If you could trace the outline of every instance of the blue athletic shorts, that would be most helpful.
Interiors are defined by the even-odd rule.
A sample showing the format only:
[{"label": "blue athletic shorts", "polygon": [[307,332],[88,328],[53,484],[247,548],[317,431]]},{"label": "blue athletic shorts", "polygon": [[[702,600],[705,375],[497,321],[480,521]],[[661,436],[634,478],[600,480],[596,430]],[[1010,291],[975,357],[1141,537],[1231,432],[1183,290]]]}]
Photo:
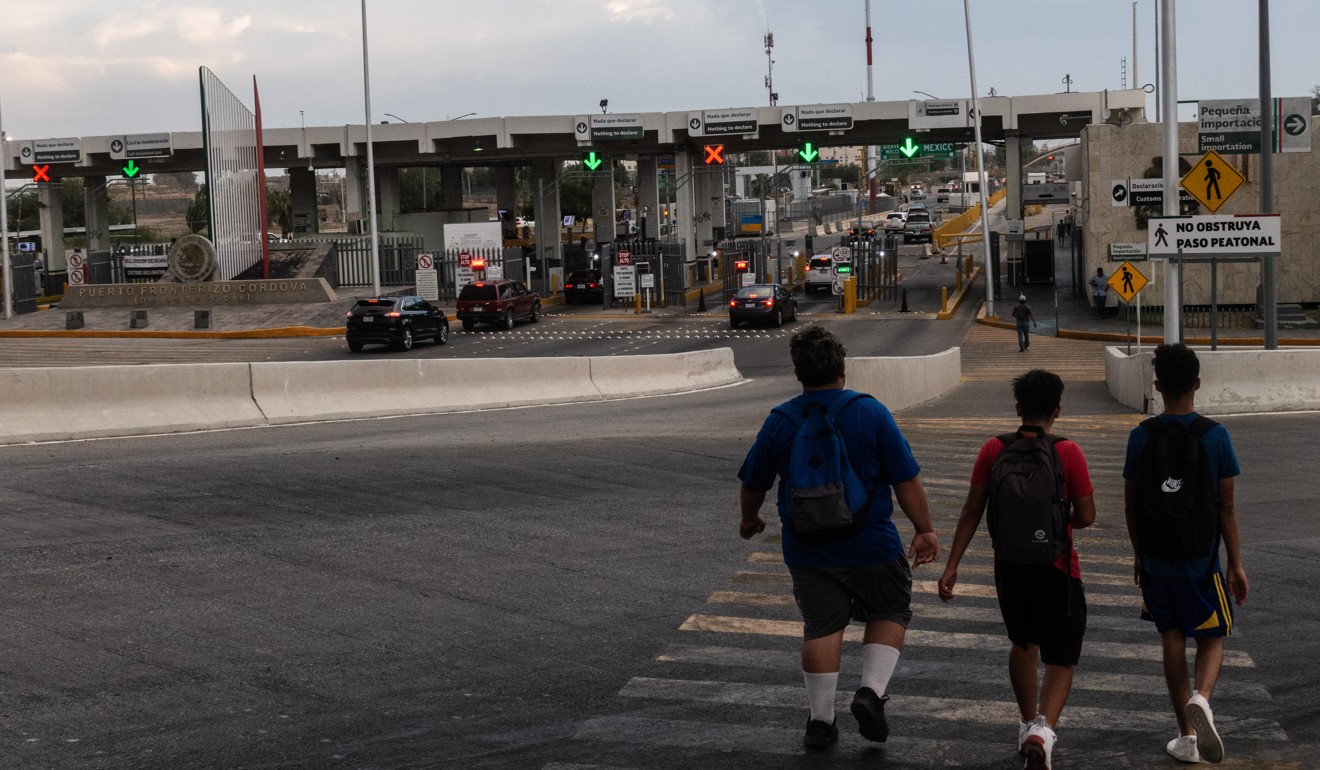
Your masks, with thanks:
[{"label": "blue athletic shorts", "polygon": [[1142,619],[1154,622],[1160,634],[1177,628],[1185,637],[1222,637],[1231,634],[1233,623],[1232,607],[1222,572],[1216,571],[1207,577],[1194,577],[1142,574]]}]

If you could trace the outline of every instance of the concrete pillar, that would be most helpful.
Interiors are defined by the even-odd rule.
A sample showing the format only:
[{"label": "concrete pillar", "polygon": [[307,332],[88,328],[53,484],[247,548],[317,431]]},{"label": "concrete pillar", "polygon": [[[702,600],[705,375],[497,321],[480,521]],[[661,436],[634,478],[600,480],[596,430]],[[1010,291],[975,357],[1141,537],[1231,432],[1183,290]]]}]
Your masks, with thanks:
[{"label": "concrete pillar", "polygon": [[377,216],[378,228],[380,232],[393,232],[396,228],[396,218],[401,211],[400,198],[399,167],[395,166],[382,166],[376,165],[376,185],[378,192],[377,200],[378,206]]},{"label": "concrete pillar", "polygon": [[701,243],[697,236],[694,212],[696,211],[694,188],[690,174],[693,169],[693,160],[692,153],[684,151],[675,151],[675,173],[678,180],[688,180],[675,190],[674,194],[678,220],[677,231],[685,249],[686,260],[691,264],[701,253]]},{"label": "concrete pillar", "polygon": [[[641,210],[639,222],[639,234],[651,239],[659,238],[659,227],[663,222],[659,194],[656,156],[643,156],[638,159],[637,176],[638,196]],[[645,233],[640,232],[643,228],[643,222]]]},{"label": "concrete pillar", "polygon": [[505,239],[515,237],[515,219],[517,215],[516,180],[514,166],[498,167],[489,169],[494,181],[498,210],[506,212],[503,221],[503,230]]},{"label": "concrete pillar", "polygon": [[555,183],[562,167],[562,161],[555,159],[543,159],[532,162],[530,179],[534,205],[535,236],[537,253],[542,259],[543,265],[546,260],[555,260],[561,265],[563,258],[558,225],[562,220],[559,189]]},{"label": "concrete pillar", "polygon": [[464,171],[462,165],[450,164],[441,167],[439,189],[436,202],[431,205],[434,210],[447,211],[458,211],[464,209]]},{"label": "concrete pillar", "polygon": [[696,239],[702,251],[708,251],[714,240],[714,229],[717,224],[717,219],[723,220],[722,179],[720,170],[701,167],[693,175],[694,218],[696,226]]},{"label": "concrete pillar", "polygon": [[[613,180],[613,160],[611,156],[592,176],[592,210],[596,243],[613,242],[617,232],[615,213],[617,209]],[[541,222],[538,218],[538,229]]]},{"label": "concrete pillar", "polygon": [[[1030,139],[1019,136],[1016,131],[1009,131],[1005,139],[1006,161],[1006,190],[1004,216],[1006,220],[1023,220],[1024,214],[1022,187],[1023,180],[1022,167],[1023,149],[1032,147]],[[1009,281],[1011,265],[1021,265],[1024,253],[1023,234],[1008,234],[1005,240],[1004,256],[1001,268],[1007,274],[999,276],[1001,288],[1006,299],[1010,298]],[[986,259],[990,258],[988,244],[986,248]],[[1006,301],[1004,307],[1011,308],[1011,304]]]},{"label": "concrete pillar", "polygon": [[38,200],[41,206],[39,215],[42,240],[47,268],[52,273],[64,273],[67,269],[63,232],[64,220],[59,183],[37,183]]},{"label": "concrete pillar", "polygon": [[357,222],[356,232],[365,234],[369,232],[370,228],[366,203],[366,180],[367,166],[365,157],[350,156],[345,158],[346,173],[344,186],[345,190],[343,205],[344,209],[344,216],[350,232],[356,231],[353,223]]},{"label": "concrete pillar", "polygon": [[95,251],[109,251],[112,247],[109,228],[108,199],[105,176],[92,176],[84,178],[84,205],[86,221],[87,245],[88,253]]},{"label": "concrete pillar", "polygon": [[289,168],[290,190],[294,235],[311,235],[319,232],[319,216],[317,202],[316,177],[314,170],[303,168]]}]

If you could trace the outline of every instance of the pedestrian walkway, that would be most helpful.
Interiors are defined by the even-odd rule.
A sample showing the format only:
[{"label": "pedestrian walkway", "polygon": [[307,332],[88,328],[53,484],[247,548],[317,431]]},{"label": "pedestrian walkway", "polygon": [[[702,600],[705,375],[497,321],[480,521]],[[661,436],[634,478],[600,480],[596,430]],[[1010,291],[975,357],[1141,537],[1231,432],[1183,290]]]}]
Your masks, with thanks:
[{"label": "pedestrian walkway", "polygon": [[[860,625],[848,629],[836,704],[841,740],[830,752],[830,762],[922,768],[961,766],[1016,768],[1017,711],[1005,669],[1008,646],[995,598],[992,553],[983,526],[963,562],[955,602],[941,604],[935,588],[982,439],[1017,425],[1007,380],[1028,368],[1043,365],[1065,378],[1064,413],[1054,430],[1078,442],[1086,455],[1096,487],[1096,525],[1076,533],[1089,609],[1087,635],[1072,694],[1058,729],[1055,767],[1082,770],[1171,766],[1163,747],[1177,732],[1162,677],[1160,641],[1152,625],[1139,619],[1141,592],[1133,583],[1131,550],[1124,524],[1121,467],[1127,435],[1142,417],[1111,401],[1103,387],[1103,344],[1041,338],[1025,353],[1018,353],[1012,332],[974,324],[964,343],[964,383],[945,397],[900,414],[898,420],[919,461],[942,548],[941,560],[914,570],[914,617],[890,691],[888,743],[872,744],[859,737],[847,709],[859,676]],[[801,756],[805,706],[798,647],[802,627],[778,545],[777,517],[767,516],[770,526],[754,543],[743,565],[686,617],[652,664],[637,672],[617,693],[627,707],[583,720],[574,733],[587,764],[566,761],[544,765],[544,770],[635,768],[638,749],[671,759],[681,756],[685,766],[756,768],[783,765],[785,757]],[[1216,720],[1227,747],[1226,768],[1300,770],[1310,760],[1275,721],[1253,716],[1274,697],[1262,682],[1249,630],[1235,633],[1215,701]],[[907,521],[896,515],[906,541],[911,534]]]}]

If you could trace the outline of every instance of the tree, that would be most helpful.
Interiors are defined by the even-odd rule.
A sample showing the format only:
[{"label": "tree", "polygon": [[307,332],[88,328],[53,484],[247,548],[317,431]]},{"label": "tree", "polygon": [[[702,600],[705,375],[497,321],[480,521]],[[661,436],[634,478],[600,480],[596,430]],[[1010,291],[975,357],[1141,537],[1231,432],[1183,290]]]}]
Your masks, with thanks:
[{"label": "tree", "polygon": [[188,228],[191,233],[200,233],[209,234],[209,197],[207,187],[204,183],[195,194],[193,200],[188,206],[186,214]]},{"label": "tree", "polygon": [[1311,93],[1312,115],[1320,115],[1320,84],[1311,88]]},{"label": "tree", "polygon": [[277,226],[281,229],[281,237],[287,238],[293,227],[293,219],[291,197],[291,192],[288,188],[268,187],[267,192],[267,217],[269,224]]}]

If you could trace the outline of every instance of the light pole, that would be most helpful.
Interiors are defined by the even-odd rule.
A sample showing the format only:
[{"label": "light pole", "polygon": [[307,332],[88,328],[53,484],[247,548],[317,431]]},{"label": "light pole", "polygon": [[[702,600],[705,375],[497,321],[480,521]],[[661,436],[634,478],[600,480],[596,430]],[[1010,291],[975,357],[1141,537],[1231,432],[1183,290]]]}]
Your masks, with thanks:
[{"label": "light pole", "polygon": [[450,121],[460,120],[461,119],[477,115],[477,112],[470,112],[453,118],[449,118]]},{"label": "light pole", "polygon": [[367,202],[369,217],[373,290],[375,295],[379,296],[381,292],[380,281],[380,260],[375,199],[374,162],[370,91],[369,63],[366,0],[361,0],[363,50],[364,92],[367,162]]},{"label": "light pole", "polygon": [[974,119],[974,136],[976,151],[976,171],[978,175],[978,186],[981,210],[982,239],[986,272],[986,316],[994,317],[994,269],[989,236],[989,219],[987,193],[988,175],[983,170],[983,160],[981,151],[982,129],[982,119],[977,92],[972,32],[970,24],[970,10],[968,0],[963,0],[964,7],[973,115]]},{"label": "light pole", "polygon": [[8,161],[8,152],[6,147],[7,137],[3,131],[2,114],[0,114],[0,245],[0,257],[3,261],[4,307],[4,315],[7,320],[13,317],[13,305],[12,274],[9,250],[9,238],[7,226],[7,194],[5,178],[5,166]]}]

